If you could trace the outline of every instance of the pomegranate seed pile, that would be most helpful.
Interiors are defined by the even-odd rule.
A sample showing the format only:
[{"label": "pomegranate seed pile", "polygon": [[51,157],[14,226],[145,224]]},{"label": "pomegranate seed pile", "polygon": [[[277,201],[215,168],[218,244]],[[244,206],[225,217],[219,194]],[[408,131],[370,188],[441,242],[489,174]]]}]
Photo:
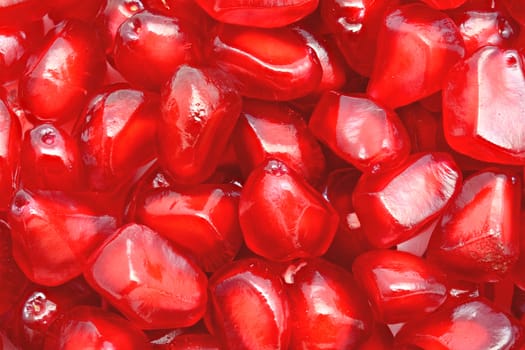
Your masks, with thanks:
[{"label": "pomegranate seed pile", "polygon": [[525,350],[525,149],[525,0],[13,0],[0,2],[0,350],[135,350]]}]

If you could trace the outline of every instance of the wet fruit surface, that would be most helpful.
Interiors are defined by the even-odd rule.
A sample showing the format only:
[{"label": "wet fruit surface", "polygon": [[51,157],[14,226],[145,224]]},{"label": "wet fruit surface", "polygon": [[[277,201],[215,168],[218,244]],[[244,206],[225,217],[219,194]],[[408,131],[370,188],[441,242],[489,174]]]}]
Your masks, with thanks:
[{"label": "wet fruit surface", "polygon": [[525,349],[525,26],[525,4],[520,0],[0,0],[0,350],[112,349],[133,350],[516,350]]}]

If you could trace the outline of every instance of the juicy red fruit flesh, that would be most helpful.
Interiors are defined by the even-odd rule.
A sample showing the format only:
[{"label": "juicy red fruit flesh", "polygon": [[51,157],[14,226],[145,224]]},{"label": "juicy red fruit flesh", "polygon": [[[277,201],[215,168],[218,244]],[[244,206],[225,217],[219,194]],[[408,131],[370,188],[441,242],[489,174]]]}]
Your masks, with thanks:
[{"label": "juicy red fruit flesh", "polygon": [[0,0],[0,349],[17,350],[93,349],[280,350],[294,349],[389,350],[517,350],[525,348],[525,285],[524,116],[525,4],[517,0]]}]

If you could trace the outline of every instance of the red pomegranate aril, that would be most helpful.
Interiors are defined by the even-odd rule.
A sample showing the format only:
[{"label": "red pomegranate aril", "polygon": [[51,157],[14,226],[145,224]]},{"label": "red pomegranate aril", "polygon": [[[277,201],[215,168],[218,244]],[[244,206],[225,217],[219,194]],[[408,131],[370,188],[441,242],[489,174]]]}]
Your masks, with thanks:
[{"label": "red pomegranate aril", "polygon": [[186,22],[192,24],[195,28],[199,28],[200,34],[204,37],[210,35],[210,31],[216,23],[194,0],[141,0],[144,5],[145,9],[154,13],[158,13],[170,17],[180,18]]},{"label": "red pomegranate aril", "polygon": [[483,299],[478,299],[443,308],[423,318],[405,324],[395,338],[396,349],[442,349],[459,350],[464,349],[475,350],[498,349],[521,349],[524,336],[524,329],[515,319],[496,309],[487,301]]},{"label": "red pomegranate aril", "polygon": [[0,316],[6,313],[15,305],[24,289],[28,283],[28,280],[18,266],[13,257],[12,252],[11,232],[5,222],[0,222],[0,281],[2,281],[2,288],[0,288]]},{"label": "red pomegranate aril", "polygon": [[26,132],[21,148],[20,161],[20,177],[24,187],[33,190],[52,190],[70,192],[80,191],[85,189],[85,178],[83,173],[84,169],[77,142],[73,137],[61,129],[51,124],[46,123],[38,126]]},{"label": "red pomegranate aril", "polygon": [[0,27],[0,81],[4,82],[17,79],[24,69],[28,56],[40,43],[43,37],[43,29],[42,22],[40,21],[25,26],[21,28]]},{"label": "red pomegranate aril", "polygon": [[386,11],[391,8],[398,6],[399,0],[382,0],[378,1],[356,0],[346,0],[342,1],[334,0],[324,0],[320,2],[320,13],[323,21],[333,34],[338,47],[350,67],[363,76],[370,76],[372,72],[374,61],[376,54],[376,39],[379,29],[380,23]]},{"label": "red pomegranate aril", "polygon": [[460,192],[444,213],[441,221],[436,228],[429,245],[428,256],[443,268],[465,280],[471,280],[477,282],[490,282],[499,280],[509,272],[518,259],[520,247],[519,234],[520,206],[521,196],[519,179],[515,176],[497,169],[492,169],[477,173],[466,179]]},{"label": "red pomegranate aril", "polygon": [[129,82],[141,88],[153,90],[159,90],[170,78],[180,65],[195,63],[200,55],[199,51],[201,46],[196,28],[191,24],[177,17],[169,17],[147,11],[140,11],[124,21],[120,26],[115,38],[113,57],[116,68]]},{"label": "red pomegranate aril", "polygon": [[311,96],[303,97],[301,101],[308,102],[315,99],[314,97],[326,91],[342,88],[346,82],[346,68],[344,59],[328,36],[323,36],[317,31],[316,31],[314,26],[309,26],[301,24],[293,27],[296,32],[302,36],[306,43],[315,53],[319,60],[322,71],[322,76],[318,86]]},{"label": "red pomegranate aril", "polygon": [[11,111],[3,99],[0,99],[0,211],[4,211],[8,210],[16,185],[16,175],[19,164],[20,154],[20,147],[22,135],[20,123],[18,119]]},{"label": "red pomegranate aril", "polygon": [[476,10],[466,11],[459,9],[450,13],[457,25],[464,40],[466,52],[466,57],[470,56],[481,47],[490,45],[507,48],[512,47],[518,38],[520,29],[519,26],[502,12],[495,9],[487,10]]},{"label": "red pomegranate aril", "polygon": [[448,74],[443,92],[443,124],[447,142],[453,149],[472,158],[488,162],[508,164],[525,164],[525,158],[525,123],[523,122],[525,106],[525,76],[522,56],[515,50],[506,50],[491,46],[487,46],[479,50],[472,56],[458,63]]},{"label": "red pomegranate aril", "polygon": [[446,74],[450,68],[464,56],[465,52],[464,43],[458,28],[452,20],[445,14],[420,3],[413,3],[401,6],[389,12],[383,21],[377,41],[377,52],[373,72],[368,87],[368,94],[379,102],[388,107],[395,108],[406,105],[438,92],[441,88]]},{"label": "red pomegranate aril", "polygon": [[297,21],[305,17],[316,9],[320,0],[256,0],[252,1],[234,0],[195,0],[208,14],[216,20],[221,22],[246,26],[267,28],[282,27]]},{"label": "red pomegranate aril", "polygon": [[81,305],[95,305],[100,303],[100,299],[96,293],[81,279],[76,279],[67,283],[57,287],[45,287],[33,285],[24,292],[24,296],[21,303],[17,306],[15,324],[17,335],[21,338],[16,341],[25,349],[42,349],[44,338],[51,324],[62,314],[72,308]]},{"label": "red pomegranate aril", "polygon": [[97,34],[89,24],[76,21],[66,21],[60,23],[46,36],[45,43],[40,50],[28,59],[26,70],[20,78],[20,97],[22,106],[30,111],[33,117],[38,120],[62,123],[73,120],[78,116],[89,96],[103,81],[105,69],[105,58],[102,46]]},{"label": "red pomegranate aril", "polygon": [[117,315],[99,308],[87,306],[80,306],[70,310],[64,314],[52,325],[50,330],[45,339],[43,350],[95,349],[134,350],[147,350],[152,348],[145,335],[128,321]]},{"label": "red pomegranate aril", "polygon": [[98,13],[96,20],[97,26],[102,36],[102,40],[106,50],[106,54],[111,54],[113,51],[114,44],[120,25],[126,20],[138,12],[144,10],[143,0],[107,0],[105,4]]},{"label": "red pomegranate aril", "polygon": [[352,201],[352,194],[359,178],[362,174],[354,168],[344,168],[333,171],[328,175],[323,188],[323,195],[331,204],[337,212],[340,218],[339,226],[331,245],[326,253],[323,257],[328,260],[350,270],[353,262],[355,258],[364,252],[373,249],[372,245],[367,240],[354,209]]},{"label": "red pomegranate aril", "polygon": [[288,100],[303,97],[315,91],[318,87],[322,77],[322,70],[320,62],[314,51],[306,44],[304,38],[292,28],[263,29],[228,25],[219,25],[215,37],[211,39],[213,43],[212,55],[219,66],[229,73],[235,81],[242,95],[248,97],[266,100]]},{"label": "red pomegranate aril", "polygon": [[320,259],[311,260],[299,260],[288,268],[293,270],[289,275],[286,287],[286,291],[289,298],[291,327],[290,350],[301,349],[353,349],[357,347],[372,333],[373,319],[365,296],[357,286],[349,272],[342,268]]},{"label": "red pomegranate aril", "polygon": [[68,20],[72,19],[90,22],[94,20],[97,14],[107,0],[91,0],[87,1],[65,0],[47,0],[51,8],[49,12],[49,16],[53,21],[58,22],[64,20]]},{"label": "red pomegranate aril", "polygon": [[391,250],[373,250],[360,255],[354,262],[352,270],[355,278],[358,283],[366,293],[368,297],[377,320],[384,323],[398,323],[410,321],[432,313],[444,303],[448,293],[445,274],[440,270],[423,259],[409,253]]},{"label": "red pomegranate aril", "polygon": [[158,188],[139,195],[136,210],[136,221],[145,224],[189,253],[205,271],[214,271],[219,267],[233,260],[239,250],[242,243],[242,236],[238,219],[238,206],[241,188],[231,184],[216,185],[202,184],[191,187]]},{"label": "red pomegranate aril", "polygon": [[312,114],[309,124],[309,128],[314,135],[340,157],[364,172],[377,172],[401,163],[406,159],[410,150],[410,141],[402,123],[394,111],[384,108],[365,96],[357,95],[349,95],[333,91],[324,94],[321,98]]},{"label": "red pomegranate aril", "polygon": [[226,349],[234,350],[288,349],[290,333],[290,317],[289,306],[284,284],[274,267],[261,259],[247,259],[236,261],[223,267],[212,275],[209,282],[210,300],[209,309],[206,317],[207,325],[223,344]]},{"label": "red pomegranate aril", "polygon": [[296,173],[284,163],[278,160],[270,159],[253,170],[243,187],[239,207],[239,217],[245,243],[255,253],[271,260],[280,261],[288,261],[298,258],[318,257],[324,254],[330,245],[337,229],[338,221],[338,215],[331,205]]},{"label": "red pomegranate aril", "polygon": [[105,191],[112,190],[123,185],[130,180],[140,168],[155,159],[157,154],[156,145],[157,125],[159,117],[159,98],[156,94],[152,94],[121,84],[107,87],[101,92],[92,98],[75,128],[75,134],[83,161],[89,188],[96,191]]},{"label": "red pomegranate aril", "polygon": [[212,175],[215,170],[221,155],[225,150],[241,110],[242,100],[236,89],[232,87],[228,75],[216,68],[207,67],[199,68],[184,65],[178,69],[171,79],[162,90],[161,101],[161,117],[158,127],[159,133],[158,137],[159,155],[160,162],[174,180],[179,183],[197,183],[202,182]]},{"label": "red pomegranate aril", "polygon": [[242,112],[236,126],[232,139],[239,163],[246,178],[253,169],[261,164],[268,158],[280,159],[305,178],[311,184],[318,184],[325,172],[325,159],[320,146],[308,128],[303,115],[284,103],[259,101],[255,100],[244,99]]},{"label": "red pomegranate aril", "polygon": [[193,325],[203,317],[205,311],[207,298],[206,292],[207,278],[197,265],[176,247],[154,231],[145,226],[132,223],[122,227],[101,246],[92,256],[85,272],[85,279],[95,290],[134,323],[143,329],[155,329],[185,327]]},{"label": "red pomegranate aril", "polygon": [[407,161],[394,168],[378,174],[364,174],[360,179],[353,193],[353,204],[362,227],[369,241],[375,246],[381,248],[388,248],[415,236],[427,226],[436,221],[449,203],[459,190],[462,177],[461,172],[450,155],[443,153],[419,153],[410,156]]},{"label": "red pomegranate aril", "polygon": [[29,279],[36,283],[48,286],[56,286],[68,281],[80,275],[84,269],[89,255],[115,230],[119,223],[116,218],[108,214],[99,213],[92,207],[62,192],[52,191],[30,192],[21,188],[14,196],[8,216],[12,231],[13,255],[21,269]]}]

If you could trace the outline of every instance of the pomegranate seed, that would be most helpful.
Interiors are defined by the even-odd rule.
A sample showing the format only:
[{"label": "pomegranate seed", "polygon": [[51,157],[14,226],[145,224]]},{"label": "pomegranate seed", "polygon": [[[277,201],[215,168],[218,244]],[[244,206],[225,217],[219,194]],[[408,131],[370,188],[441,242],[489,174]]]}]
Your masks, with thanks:
[{"label": "pomegranate seed", "polygon": [[214,173],[219,157],[225,150],[229,139],[241,110],[241,99],[238,93],[230,84],[228,76],[216,68],[198,68],[184,65],[178,69],[168,84],[163,88],[161,102],[161,119],[158,126],[159,130],[158,143],[161,163],[176,182],[185,183],[198,183],[203,181]]},{"label": "pomegranate seed", "polygon": [[155,145],[159,107],[159,98],[154,94],[150,94],[143,91],[130,88],[126,85],[119,84],[107,87],[103,91],[92,98],[77,125],[74,132],[79,146],[89,188],[98,191],[107,191],[123,185],[143,166],[155,159],[157,153]]},{"label": "pomegranate seed", "polygon": [[129,224],[122,227],[112,236],[93,254],[85,275],[87,282],[116,308],[141,328],[146,329],[185,327],[195,324],[204,315],[207,297],[206,293],[207,279],[204,273],[176,247],[148,227],[136,224]]},{"label": "pomegranate seed", "polygon": [[165,345],[160,345],[155,347],[155,349],[162,350],[220,350],[222,349],[218,340],[214,336],[207,334],[184,334],[175,337],[172,341]]},{"label": "pomegranate seed", "polygon": [[481,49],[465,60],[458,63],[448,74],[443,93],[443,123],[446,139],[450,146],[456,150],[473,158],[488,162],[511,164],[523,164],[525,157],[525,145],[522,136],[525,131],[524,123],[520,121],[525,104],[521,96],[525,94],[525,78],[521,54],[514,50],[506,50],[488,46]]},{"label": "pomegranate seed", "polygon": [[496,170],[486,170],[475,174],[466,179],[462,189],[445,212],[431,239],[428,253],[429,257],[437,262],[444,268],[463,279],[481,282],[494,281],[509,273],[514,263],[518,260],[519,254],[520,185],[519,179],[515,176]]},{"label": "pomegranate seed", "polygon": [[96,33],[89,24],[73,21],[65,21],[57,25],[46,37],[45,42],[40,51],[30,57],[27,64],[26,69],[20,80],[20,96],[23,107],[27,108],[37,120],[63,123],[75,119],[81,111],[90,93],[94,91],[102,82],[105,69],[104,54]]},{"label": "pomegranate seed", "polygon": [[315,10],[319,2],[318,0],[310,0],[300,1],[288,0],[284,1],[272,0],[258,0],[246,2],[247,1],[231,0],[226,1],[218,0],[197,0],[197,2],[209,15],[218,21],[233,24],[248,26],[268,28],[277,27],[282,27],[297,21],[306,16]]},{"label": "pomegranate seed", "polygon": [[494,309],[486,300],[480,299],[463,303],[458,305],[442,309],[422,319],[415,320],[404,325],[395,338],[396,345],[403,349],[461,349],[482,350],[494,348],[503,349],[519,349],[523,340],[524,332],[523,328],[518,322],[501,311]]},{"label": "pomegranate seed", "polygon": [[376,323],[372,331],[371,335],[357,350],[389,350],[393,349],[394,345],[394,338],[388,326],[382,324]]},{"label": "pomegranate seed", "polygon": [[283,103],[275,103],[244,99],[241,114],[232,137],[237,157],[244,175],[248,176],[252,170],[261,164],[268,158],[278,159],[286,163],[313,185],[318,184],[325,171],[325,158],[319,145],[308,128],[301,114]]},{"label": "pomegranate seed", "polygon": [[290,333],[290,318],[288,300],[283,282],[274,268],[266,262],[260,259],[248,259],[237,261],[227,265],[214,273],[209,282],[210,300],[210,306],[207,316],[207,325],[212,328],[212,333],[217,335],[227,349],[235,350],[268,349],[288,349]]},{"label": "pomegranate seed", "polygon": [[508,10],[511,15],[518,21],[523,25],[525,25],[525,6],[521,1],[517,0],[502,0],[502,2]]},{"label": "pomegranate seed", "polygon": [[102,34],[102,40],[106,50],[106,54],[110,54],[113,52],[114,42],[121,24],[126,20],[136,13],[144,9],[143,1],[139,0],[107,0],[106,3],[97,15],[97,25],[99,30]]},{"label": "pomegranate seed", "polygon": [[136,211],[136,220],[148,226],[186,250],[199,264],[206,271],[213,271],[228,262],[232,261],[239,250],[242,243],[242,235],[237,216],[240,193],[240,188],[231,184],[217,185],[202,184],[189,188],[158,188],[139,195]]},{"label": "pomegranate seed", "polygon": [[213,45],[213,50],[212,54],[218,65],[231,74],[235,80],[243,96],[267,100],[288,100],[305,96],[315,91],[322,79],[322,69],[318,58],[313,50],[305,44],[304,38],[292,28],[261,29],[228,25],[219,25],[216,36],[212,39]]},{"label": "pomegranate seed", "polygon": [[376,46],[375,42],[379,29],[379,25],[387,10],[396,6],[399,4],[399,0],[383,0],[377,1],[355,0],[324,0],[320,2],[320,13],[323,21],[329,29],[334,35],[338,47],[350,67],[363,76],[370,76],[372,72],[374,61],[376,54]]},{"label": "pomegranate seed", "polygon": [[400,166],[378,174],[366,174],[361,177],[353,193],[353,204],[360,222],[368,240],[374,245],[381,248],[388,248],[415,236],[427,226],[436,221],[459,190],[462,176],[457,166],[449,155],[442,153],[419,153],[411,156]]},{"label": "pomegranate seed", "polygon": [[56,22],[72,19],[89,22],[93,20],[103,5],[106,0],[94,0],[79,2],[75,0],[48,0],[51,5],[51,9],[48,15]]},{"label": "pomegranate seed", "polygon": [[1,2],[0,6],[0,23],[4,26],[11,26],[15,27],[29,22],[37,20],[44,16],[49,8],[48,2],[39,0],[9,0]]},{"label": "pomegranate seed", "polygon": [[395,108],[409,104],[440,91],[445,75],[452,66],[463,57],[465,50],[463,41],[459,30],[452,20],[443,13],[419,3],[414,3],[401,6],[388,13],[384,20],[378,38],[376,59],[373,71],[367,91],[369,95],[387,107]]},{"label": "pomegranate seed", "polygon": [[115,39],[113,54],[116,68],[128,81],[142,88],[157,90],[169,79],[179,66],[183,64],[194,63],[199,55],[199,38],[193,26],[178,18],[165,16],[146,11],[139,11],[124,21],[119,27]]},{"label": "pomegranate seed", "polygon": [[359,290],[350,273],[341,268],[319,259],[299,261],[290,266],[289,280],[286,288],[289,298],[291,326],[291,339],[289,349],[319,348],[346,349],[355,348],[370,335],[372,326],[372,319],[365,295]]},{"label": "pomegranate seed", "polygon": [[20,175],[21,181],[25,188],[35,190],[53,190],[69,192],[79,191],[85,188],[84,170],[79,149],[75,139],[63,130],[52,125],[46,123],[27,131],[21,146]]},{"label": "pomegranate seed", "polygon": [[437,268],[427,263],[424,259],[405,252],[389,250],[376,250],[362,253],[355,261],[352,269],[356,280],[367,294],[378,321],[386,323],[397,323],[410,321],[431,313],[444,303],[447,296],[446,276]]},{"label": "pomegranate seed", "polygon": [[47,286],[56,286],[68,281],[81,274],[90,255],[116,228],[118,224],[118,219],[106,213],[99,213],[91,206],[62,192],[50,191],[31,192],[24,189],[19,189],[13,198],[8,216],[12,230],[13,250],[13,256],[25,275],[34,282]]},{"label": "pomegranate seed", "polygon": [[109,348],[117,350],[123,349],[134,350],[147,350],[151,348],[145,335],[126,320],[115,314],[103,310],[99,308],[86,306],[79,306],[62,315],[52,326],[45,339],[44,350],[63,350],[77,348],[87,349],[92,348]]},{"label": "pomegranate seed", "polygon": [[336,154],[362,171],[367,172],[376,172],[384,168],[388,168],[403,162],[407,158],[410,148],[410,142],[407,134],[400,120],[394,112],[384,108],[364,96],[343,94],[333,91],[324,94],[317,105],[311,117],[309,124],[310,129],[315,136],[324,143]]},{"label": "pomegranate seed", "polygon": [[325,253],[333,240],[338,222],[338,215],[328,202],[283,162],[271,159],[252,171],[244,186],[241,196],[239,207],[239,214],[240,222],[246,244],[252,251],[270,260],[287,261],[297,258],[317,257]]}]

